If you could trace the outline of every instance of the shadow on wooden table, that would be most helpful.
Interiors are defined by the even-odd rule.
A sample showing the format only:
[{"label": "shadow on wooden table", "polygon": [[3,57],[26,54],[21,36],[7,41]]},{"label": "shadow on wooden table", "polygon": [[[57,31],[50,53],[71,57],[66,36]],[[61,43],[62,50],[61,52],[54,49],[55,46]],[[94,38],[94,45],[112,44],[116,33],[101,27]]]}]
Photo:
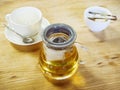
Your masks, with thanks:
[{"label": "shadow on wooden table", "polygon": [[106,38],[105,31],[104,30],[100,32],[92,32],[91,30],[91,32],[95,37],[99,39],[100,42],[104,42]]},{"label": "shadow on wooden table", "polygon": [[[83,64],[82,66],[80,66],[78,71],[74,77],[72,78],[71,82],[60,86],[56,86],[58,87],[62,90],[106,90],[104,88],[106,87],[103,81],[100,79],[96,77],[90,72],[90,68],[86,68]],[[101,86],[102,83],[102,88]]]},{"label": "shadow on wooden table", "polygon": [[108,40],[117,39],[115,38],[120,38],[120,36],[119,32],[115,27],[109,26],[108,28],[100,32],[93,32],[90,30],[89,30],[92,34],[94,36],[100,41],[98,42],[103,42]]}]

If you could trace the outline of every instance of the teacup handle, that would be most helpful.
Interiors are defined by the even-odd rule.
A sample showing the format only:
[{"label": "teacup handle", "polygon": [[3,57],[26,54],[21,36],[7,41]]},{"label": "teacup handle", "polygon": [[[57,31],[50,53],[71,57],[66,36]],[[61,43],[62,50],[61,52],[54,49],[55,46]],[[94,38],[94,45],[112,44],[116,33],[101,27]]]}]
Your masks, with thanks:
[{"label": "teacup handle", "polygon": [[11,14],[7,14],[5,17],[6,21],[9,22],[10,20],[9,21],[10,17]]}]

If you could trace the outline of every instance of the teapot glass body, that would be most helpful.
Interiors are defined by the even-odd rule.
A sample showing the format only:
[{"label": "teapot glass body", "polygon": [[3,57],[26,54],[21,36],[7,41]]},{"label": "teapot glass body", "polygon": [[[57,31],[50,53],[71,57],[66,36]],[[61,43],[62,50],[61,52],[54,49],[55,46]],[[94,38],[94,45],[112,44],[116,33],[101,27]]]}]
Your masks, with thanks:
[{"label": "teapot glass body", "polygon": [[74,43],[76,39],[76,34],[73,29],[69,26],[65,24],[53,24],[49,26],[44,30],[44,31],[42,35],[42,40],[43,38],[42,44],[40,48],[40,56],[39,60],[41,69],[45,77],[49,78],[47,79],[58,80],[63,80],[68,79],[73,76],[76,72],[78,68],[78,54],[76,46],[75,47]]}]

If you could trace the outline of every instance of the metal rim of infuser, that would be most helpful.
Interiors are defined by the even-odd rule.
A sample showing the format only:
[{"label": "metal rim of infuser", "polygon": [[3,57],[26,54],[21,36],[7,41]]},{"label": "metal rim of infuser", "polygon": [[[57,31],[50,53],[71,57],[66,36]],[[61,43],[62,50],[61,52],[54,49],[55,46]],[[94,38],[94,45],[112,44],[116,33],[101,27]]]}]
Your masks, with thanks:
[{"label": "metal rim of infuser", "polygon": [[[56,23],[58,24],[52,24],[47,27],[44,31],[42,35],[43,41],[48,47],[56,49],[63,49],[73,44],[76,39],[76,34],[74,30],[68,25],[60,23]],[[61,37],[58,37],[52,40],[50,40],[51,35],[55,34],[59,34],[59,33],[63,34],[68,37],[65,41],[62,37],[62,40]]]}]

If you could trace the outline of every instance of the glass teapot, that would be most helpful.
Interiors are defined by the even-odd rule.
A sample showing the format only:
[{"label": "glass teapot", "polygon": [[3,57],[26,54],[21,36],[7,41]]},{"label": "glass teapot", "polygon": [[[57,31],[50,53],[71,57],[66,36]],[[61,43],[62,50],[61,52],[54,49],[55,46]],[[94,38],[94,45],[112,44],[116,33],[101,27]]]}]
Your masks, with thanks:
[{"label": "glass teapot", "polygon": [[41,69],[45,77],[49,78],[47,79],[58,80],[63,80],[68,79],[73,76],[76,72],[78,68],[79,64],[78,56],[78,52],[76,47],[74,43],[75,43],[76,38],[76,34],[74,30],[68,25],[58,23],[60,24],[54,24],[50,25],[43,31],[42,38],[42,44],[40,48],[40,56],[39,61]]}]

